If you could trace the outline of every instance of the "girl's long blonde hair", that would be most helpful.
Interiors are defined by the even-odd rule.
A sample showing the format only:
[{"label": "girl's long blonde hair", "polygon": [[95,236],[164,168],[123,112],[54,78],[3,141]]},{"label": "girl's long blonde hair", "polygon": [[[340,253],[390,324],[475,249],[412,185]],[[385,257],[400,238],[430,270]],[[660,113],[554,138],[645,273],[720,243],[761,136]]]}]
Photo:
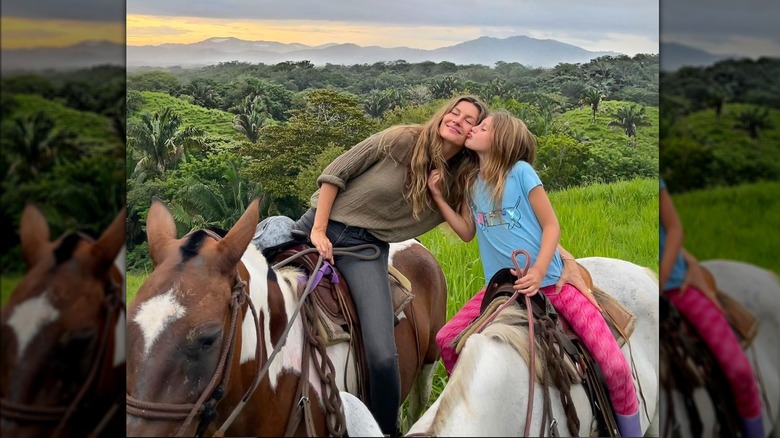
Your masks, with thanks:
[{"label": "girl's long blonde hair", "polygon": [[[490,139],[491,145],[488,151],[486,160],[481,169],[481,176],[490,190],[494,209],[500,208],[507,177],[510,170],[520,160],[533,164],[535,160],[537,149],[536,139],[522,120],[503,110],[498,110],[489,114],[492,119],[491,124],[491,134]],[[466,185],[466,196],[470,198],[473,192],[473,187],[477,176],[475,172],[467,178]]]},{"label": "girl's long blonde hair", "polygon": [[412,205],[414,219],[419,219],[421,213],[427,209],[433,209],[427,186],[429,172],[434,169],[438,170],[442,176],[442,192],[447,202],[457,210],[465,199],[465,191],[466,185],[471,173],[475,175],[478,170],[478,161],[475,153],[464,149],[448,162],[444,159],[443,151],[444,141],[439,133],[440,125],[445,115],[452,111],[455,106],[462,101],[470,102],[478,108],[479,112],[477,123],[481,122],[488,114],[487,106],[476,96],[464,95],[453,98],[446,104],[426,123],[422,127],[411,156],[410,169],[407,179],[405,197]]}]

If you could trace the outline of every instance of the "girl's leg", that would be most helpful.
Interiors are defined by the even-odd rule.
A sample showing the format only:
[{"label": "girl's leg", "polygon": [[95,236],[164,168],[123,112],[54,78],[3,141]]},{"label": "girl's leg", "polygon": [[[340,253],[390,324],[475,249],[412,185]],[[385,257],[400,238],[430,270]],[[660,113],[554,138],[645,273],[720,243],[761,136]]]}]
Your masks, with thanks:
[{"label": "girl's leg", "polygon": [[722,312],[700,290],[690,286],[683,294],[678,290],[666,292],[666,294],[678,310],[695,328],[699,335],[709,348],[722,368],[728,380],[735,398],[739,414],[746,419],[754,419],[761,416],[761,403],[751,364]]},{"label": "girl's leg", "polygon": [[554,286],[549,286],[542,289],[555,308],[566,320],[585,345],[594,359],[600,366],[607,385],[621,436],[641,436],[638,409],[638,402],[629,366],[599,310],[580,292],[570,284],[565,284],[560,293],[554,294]]},{"label": "girl's leg", "polygon": [[459,310],[440,330],[436,336],[436,342],[440,349],[443,363],[449,376],[451,374],[458,357],[454,347],[450,345],[454,338],[459,334],[479,315],[482,299],[486,289],[484,288],[478,293]]}]

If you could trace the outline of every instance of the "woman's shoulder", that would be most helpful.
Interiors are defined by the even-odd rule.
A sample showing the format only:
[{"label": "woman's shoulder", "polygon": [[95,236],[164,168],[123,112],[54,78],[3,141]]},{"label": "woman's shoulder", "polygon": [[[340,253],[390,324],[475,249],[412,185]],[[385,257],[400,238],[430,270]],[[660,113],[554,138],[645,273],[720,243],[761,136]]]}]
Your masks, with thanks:
[{"label": "woman's shoulder", "polygon": [[406,161],[410,155],[421,134],[422,130],[421,126],[417,125],[397,125],[386,129],[379,133],[380,137],[379,143],[387,150],[389,155],[398,161]]},{"label": "woman's shoulder", "polygon": [[380,132],[379,135],[383,142],[386,141],[392,143],[392,146],[398,145],[415,144],[422,130],[421,125],[394,125]]}]

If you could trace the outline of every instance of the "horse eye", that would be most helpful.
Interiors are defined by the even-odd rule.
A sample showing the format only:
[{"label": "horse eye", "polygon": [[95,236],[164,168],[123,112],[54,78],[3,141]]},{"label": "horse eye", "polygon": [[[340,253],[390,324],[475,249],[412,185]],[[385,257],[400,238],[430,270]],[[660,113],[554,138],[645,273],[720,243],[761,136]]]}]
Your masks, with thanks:
[{"label": "horse eye", "polygon": [[210,347],[215,343],[216,339],[216,337],[209,337],[205,339],[203,339],[201,340],[201,344],[202,348],[206,349]]},{"label": "horse eye", "polygon": [[92,342],[95,336],[95,330],[88,328],[67,332],[60,337],[59,345],[61,349],[74,353],[83,352]]}]

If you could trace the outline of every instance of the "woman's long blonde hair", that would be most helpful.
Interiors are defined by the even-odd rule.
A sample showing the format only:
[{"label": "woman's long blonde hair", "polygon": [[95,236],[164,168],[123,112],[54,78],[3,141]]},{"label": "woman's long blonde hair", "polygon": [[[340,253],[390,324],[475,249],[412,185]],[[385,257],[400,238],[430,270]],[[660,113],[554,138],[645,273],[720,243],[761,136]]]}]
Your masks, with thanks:
[{"label": "woman's long blonde hair", "polygon": [[467,182],[470,174],[476,175],[478,168],[477,155],[465,148],[448,162],[444,158],[443,151],[444,141],[439,133],[440,125],[445,115],[452,111],[455,106],[462,101],[470,102],[478,108],[479,112],[477,123],[481,122],[488,114],[487,106],[476,96],[464,95],[453,98],[440,109],[422,128],[413,150],[410,165],[410,171],[407,178],[405,197],[412,205],[414,219],[419,219],[421,213],[427,209],[433,209],[427,186],[429,172],[434,169],[438,170],[442,176],[442,192],[447,202],[457,210],[465,199],[464,195]]},{"label": "woman's long blonde hair", "polygon": [[[535,138],[522,120],[503,110],[498,110],[489,114],[492,119],[491,124],[491,134],[490,139],[491,143],[486,160],[481,169],[481,175],[487,187],[490,188],[494,209],[500,208],[507,177],[510,170],[520,160],[533,164],[535,160],[537,149],[537,143]],[[466,196],[471,197],[474,183],[476,179],[476,174],[470,175],[465,185],[466,189]]]}]

